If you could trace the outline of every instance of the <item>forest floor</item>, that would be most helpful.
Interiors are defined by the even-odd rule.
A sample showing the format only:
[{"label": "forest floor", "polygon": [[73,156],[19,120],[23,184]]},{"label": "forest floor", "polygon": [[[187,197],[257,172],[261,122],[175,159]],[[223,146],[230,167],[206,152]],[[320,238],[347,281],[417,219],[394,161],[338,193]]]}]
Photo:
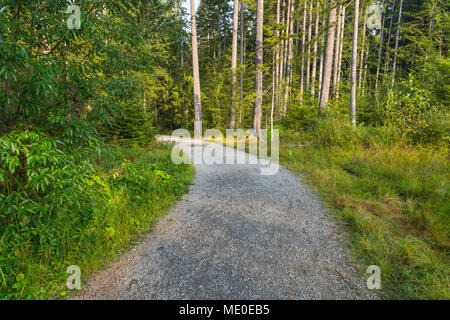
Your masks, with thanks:
[{"label": "forest floor", "polygon": [[[257,165],[216,165],[196,164],[196,176],[190,191],[157,225],[145,239],[108,268],[93,275],[76,299],[375,299],[375,295],[366,289],[366,280],[360,273],[358,266],[351,260],[343,227],[330,218],[316,195],[288,170],[281,167],[276,175],[264,176],[259,173],[262,162]],[[236,150],[227,148],[226,157],[251,159],[252,155]],[[209,143],[200,143],[192,147],[194,151],[206,147]],[[183,148],[191,147],[191,141],[183,142]]]}]

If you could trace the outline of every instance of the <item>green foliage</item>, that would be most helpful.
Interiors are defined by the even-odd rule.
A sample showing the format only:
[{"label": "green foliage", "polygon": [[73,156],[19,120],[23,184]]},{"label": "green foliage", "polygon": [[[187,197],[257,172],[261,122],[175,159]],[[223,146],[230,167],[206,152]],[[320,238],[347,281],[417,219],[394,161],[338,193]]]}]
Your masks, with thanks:
[{"label": "green foliage", "polygon": [[34,299],[56,297],[66,294],[65,282],[67,278],[66,269],[69,265],[80,265],[84,280],[91,271],[103,266],[140,234],[146,231],[155,222],[157,217],[168,209],[174,201],[187,191],[192,177],[192,168],[186,165],[177,166],[172,163],[170,156],[170,146],[155,144],[145,150],[104,146],[99,155],[91,154],[86,158],[96,162],[95,167],[70,157],[60,151],[61,143],[37,133],[26,131],[20,133],[15,132],[1,138],[1,158],[0,235],[0,299]]},{"label": "green foliage", "polygon": [[[334,215],[346,222],[351,231],[351,240],[353,252],[362,266],[379,265],[382,273],[382,297],[397,299],[450,299],[448,276],[450,262],[448,258],[450,227],[449,212],[450,175],[449,175],[448,148],[424,147],[411,146],[401,140],[398,130],[390,128],[350,128],[340,123],[325,120],[318,123],[320,127],[300,135],[282,133],[280,155],[282,164],[296,171],[303,173],[305,178],[328,203]],[[346,143],[342,137],[347,137],[351,141]],[[314,144],[308,145],[309,138]]]}]

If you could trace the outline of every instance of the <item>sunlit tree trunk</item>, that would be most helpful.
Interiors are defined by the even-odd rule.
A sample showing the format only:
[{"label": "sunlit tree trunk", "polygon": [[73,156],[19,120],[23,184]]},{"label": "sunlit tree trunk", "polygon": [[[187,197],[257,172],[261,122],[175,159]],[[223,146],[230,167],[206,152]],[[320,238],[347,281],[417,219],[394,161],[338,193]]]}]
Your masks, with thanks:
[{"label": "sunlit tree trunk", "polygon": [[[289,76],[288,80],[289,86],[289,97],[290,99],[292,83],[293,75],[293,69],[294,49],[294,41],[295,40],[291,39],[290,49],[289,56]],[[293,16],[294,15],[295,7],[295,0],[292,0],[291,7],[292,16],[290,30],[291,35],[290,35],[292,38],[294,31],[294,26],[295,20]],[[295,33],[298,33],[298,29],[297,32]]]},{"label": "sunlit tree trunk", "polygon": [[290,92],[290,83],[292,71],[293,48],[293,39],[292,37],[294,29],[294,23],[293,14],[295,7],[294,8],[295,1],[293,0],[288,1],[290,5],[289,12],[289,18],[288,31],[287,33],[289,38],[288,43],[287,55],[288,55],[286,67],[286,72],[285,78],[286,76],[285,86],[286,86],[284,94],[283,112],[283,116],[286,116],[287,112],[288,99]]},{"label": "sunlit tree trunk", "polygon": [[330,92],[330,86],[332,73],[332,69],[334,49],[334,44],[336,27],[337,9],[337,5],[336,1],[330,1],[330,10],[328,20],[328,27],[327,42],[325,52],[324,66],[322,84],[320,101],[319,108],[319,115],[322,116],[322,110],[326,107],[329,100]]},{"label": "sunlit tree trunk", "polygon": [[378,59],[376,75],[375,88],[375,92],[378,88],[378,86],[380,70],[381,61],[383,53],[384,37],[384,28],[385,18],[384,3],[383,1],[382,14],[382,18],[380,34],[380,43],[378,55]]},{"label": "sunlit tree trunk", "polygon": [[318,43],[319,27],[320,11],[319,13],[320,8],[320,4],[319,0],[316,1],[315,23],[314,37],[315,37],[314,41],[313,50],[313,61],[312,70],[311,89],[311,93],[313,100],[315,97],[316,87],[317,66],[317,57]]},{"label": "sunlit tree trunk", "polygon": [[398,48],[399,40],[401,29],[402,10],[403,6],[403,0],[400,0],[399,12],[398,19],[396,35],[396,39],[394,53],[394,57],[392,75],[392,86],[394,86],[395,82],[395,76],[397,61]]},{"label": "sunlit tree trunk", "polygon": [[362,86],[363,65],[364,61],[365,53],[366,47],[365,49],[365,45],[367,26],[367,13],[365,13],[364,16],[363,28],[362,33],[362,42],[360,60],[359,71],[359,75],[358,88],[361,88]]},{"label": "sunlit tree trunk", "polygon": [[356,84],[357,78],[358,44],[358,37],[359,15],[359,0],[355,0],[354,24],[353,29],[352,53],[351,69],[350,92],[350,118],[352,125],[356,125]]},{"label": "sunlit tree trunk", "polygon": [[[319,72],[319,91],[318,89],[319,97],[319,102],[322,89],[323,72],[324,60],[325,41],[325,35],[322,35],[321,40],[321,50]],[[322,22],[322,26],[324,27],[326,23],[326,20],[325,15]]]},{"label": "sunlit tree trunk", "polygon": [[235,121],[236,99],[235,101],[236,95],[236,79],[237,57],[238,31],[239,7],[239,0],[234,0],[233,28],[232,45],[231,68],[231,111],[230,128],[233,129],[235,128]]},{"label": "sunlit tree trunk", "polygon": [[300,82],[300,104],[302,104],[303,103],[304,87],[305,65],[305,51],[306,33],[306,29],[307,9],[307,5],[305,0],[304,4],[303,21],[302,30],[301,51],[301,61]]},{"label": "sunlit tree trunk", "polygon": [[[277,29],[275,33],[275,40],[277,44],[274,48],[274,59],[273,72],[272,91],[272,95],[271,118],[271,131],[273,131],[274,113],[275,108],[277,100],[276,98],[278,86],[279,62],[278,64],[279,56],[279,30]],[[280,0],[277,0],[276,19],[277,27],[278,29],[278,25],[280,22]]]},{"label": "sunlit tree trunk", "polygon": [[239,120],[239,126],[241,129],[242,125],[242,118],[244,102],[244,82],[245,64],[245,60],[244,62],[245,56],[245,45],[244,22],[244,9],[245,9],[243,1],[241,1],[241,5],[240,28],[240,97]]},{"label": "sunlit tree trunk", "polygon": [[342,16],[343,4],[339,5],[338,14],[337,30],[336,37],[336,43],[334,59],[333,76],[333,83],[332,90],[333,96],[336,96],[336,94],[338,83],[338,73],[340,72],[339,65],[340,50],[341,46],[340,43],[341,39],[342,17]]},{"label": "sunlit tree trunk", "polygon": [[343,6],[342,12],[341,29],[340,41],[339,58],[338,68],[337,81],[336,98],[339,98],[339,96],[341,84],[340,80],[342,71],[341,69],[342,67],[343,45],[344,44],[345,24],[346,10],[346,6]]},{"label": "sunlit tree trunk", "polygon": [[261,126],[262,110],[262,103],[263,91],[262,93],[263,75],[262,69],[263,61],[263,24],[264,4],[264,0],[257,0],[256,31],[256,42],[255,65],[256,72],[255,79],[255,85],[256,99],[254,104],[253,119],[253,129],[255,133],[258,138],[260,135]]},{"label": "sunlit tree trunk", "polygon": [[313,2],[314,1],[310,0],[310,5],[308,15],[308,47],[307,54],[306,75],[306,92],[310,91],[311,63],[311,54],[312,26],[312,22],[313,6]]},{"label": "sunlit tree trunk", "polygon": [[395,8],[396,0],[393,0],[392,9],[392,13],[390,19],[390,24],[389,28],[388,37],[386,45],[386,56],[384,69],[384,73],[386,76],[387,72],[387,69],[389,64],[390,58],[390,45],[392,34],[392,29],[395,13]]},{"label": "sunlit tree trunk", "polygon": [[[283,108],[282,104],[282,100],[284,72],[285,54],[284,47],[285,49],[285,40],[283,39],[280,44],[279,47],[279,64],[278,85],[278,90],[277,105],[279,106],[280,114],[282,114],[282,108]],[[283,5],[281,11],[281,24],[284,25],[286,24],[287,13],[285,9],[286,5],[286,1],[283,1]],[[280,34],[283,35],[283,32]]]},{"label": "sunlit tree trunk", "polygon": [[197,38],[196,23],[196,16],[194,0],[190,0],[191,23],[192,35],[192,57],[193,71],[194,93],[194,121],[195,119],[194,128],[194,136],[199,139],[202,135],[202,110],[201,101],[200,80],[199,75],[198,52]]}]

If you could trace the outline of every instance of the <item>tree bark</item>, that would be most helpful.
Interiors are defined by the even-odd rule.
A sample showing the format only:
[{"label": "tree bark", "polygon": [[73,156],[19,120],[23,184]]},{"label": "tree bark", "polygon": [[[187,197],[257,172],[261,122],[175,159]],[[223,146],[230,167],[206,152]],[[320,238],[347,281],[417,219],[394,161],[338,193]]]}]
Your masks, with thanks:
[{"label": "tree bark", "polygon": [[231,68],[231,110],[230,129],[235,129],[235,118],[236,102],[235,98],[236,94],[236,79],[237,57],[238,30],[239,8],[239,0],[234,0],[233,28],[232,45]]},{"label": "tree bark", "polygon": [[254,104],[253,119],[253,130],[257,137],[259,137],[261,128],[262,109],[262,101],[263,95],[262,90],[263,74],[261,68],[263,64],[263,24],[264,4],[264,0],[257,0],[256,30],[256,43],[255,66],[256,71],[255,80],[255,85],[256,99]]},{"label": "tree bark", "polygon": [[193,71],[194,93],[194,134],[195,138],[201,138],[202,134],[202,111],[201,100],[200,81],[199,76],[198,53],[197,39],[196,22],[196,16],[194,0],[190,0],[191,23],[192,35],[192,55]]},{"label": "tree bark", "polygon": [[341,77],[341,73],[343,50],[344,39],[345,29],[346,6],[343,6],[341,23],[342,23],[341,29],[340,42],[339,57],[338,70],[337,81],[336,98],[339,98],[341,83],[340,81]]},{"label": "tree bark", "polygon": [[[382,12],[382,20],[380,34],[380,43],[378,55],[378,59],[376,75],[375,90],[375,92],[378,88],[379,76],[380,72],[380,68],[383,51],[384,33],[385,13],[386,12]],[[383,3],[383,10],[384,8],[384,1]]]},{"label": "tree bark", "polygon": [[356,96],[357,66],[358,56],[357,58],[358,52],[358,37],[359,15],[359,0],[355,0],[355,4],[354,23],[353,30],[352,53],[351,71],[350,90],[350,118],[352,125],[356,126]]},{"label": "tree bark", "polygon": [[340,43],[341,39],[342,17],[343,4],[339,5],[338,14],[337,30],[336,37],[336,43],[334,59],[333,75],[333,79],[332,94],[335,98],[336,95],[338,83],[338,73],[340,72],[339,65],[340,50],[341,46]]},{"label": "tree bark", "polygon": [[314,1],[310,0],[310,5],[308,15],[308,47],[307,54],[306,75],[306,91],[307,93],[310,89],[311,66],[311,50],[312,30],[312,20],[313,2]]},{"label": "tree bark", "polygon": [[399,13],[398,18],[398,22],[396,34],[396,38],[394,54],[393,68],[392,75],[392,86],[394,86],[395,82],[395,75],[397,62],[397,58],[399,41],[400,34],[401,28],[402,11],[403,5],[403,0],[400,0]]},{"label": "tree bark", "polygon": [[365,52],[366,48],[365,47],[366,34],[367,26],[367,11],[364,15],[364,19],[362,35],[362,40],[361,53],[360,60],[359,73],[359,77],[358,88],[361,88],[362,84],[363,67]]},{"label": "tree bark", "polygon": [[286,86],[284,96],[283,112],[283,116],[286,116],[287,112],[288,99],[290,92],[290,87],[291,83],[290,82],[292,78],[292,70],[293,48],[293,39],[292,37],[294,29],[294,22],[293,15],[295,2],[294,0],[290,0],[289,17],[290,19],[288,27],[289,27],[288,32],[288,48],[287,53],[288,55],[286,67],[286,82],[285,80]]},{"label": "tree bark", "polygon": [[239,120],[239,126],[241,129],[242,125],[242,118],[244,102],[244,86],[245,60],[244,62],[245,56],[245,45],[244,22],[244,9],[245,9],[243,1],[241,1],[241,5],[240,30],[240,97]]},{"label": "tree bark", "polygon": [[[321,38],[321,50],[320,48],[321,53],[320,57],[319,76],[319,92],[318,90],[319,96],[319,102],[322,89],[323,72],[324,60],[325,41],[325,35],[323,34]],[[322,26],[324,27],[326,23],[326,20],[325,15],[322,22]]]},{"label": "tree bark", "polygon": [[332,73],[333,55],[334,51],[334,45],[336,26],[336,21],[337,5],[335,0],[330,3],[330,10],[328,20],[328,31],[326,48],[325,53],[324,67],[322,83],[321,94],[319,108],[319,115],[322,116],[322,110],[326,107],[329,100],[330,90],[331,77]]},{"label": "tree bark", "polygon": [[301,51],[301,62],[300,83],[300,104],[302,104],[303,103],[304,87],[305,65],[305,52],[306,32],[306,23],[307,15],[306,17],[307,9],[307,5],[305,0],[304,7],[303,21],[302,30]]},{"label": "tree bark", "polygon": [[[280,114],[282,114],[282,107],[283,109],[282,102],[283,104],[282,99],[284,73],[285,53],[284,49],[285,47],[285,40],[283,39],[280,44],[279,47],[279,65],[278,86],[278,90],[277,105],[279,106]],[[281,11],[281,24],[285,26],[287,15],[287,11],[286,13],[285,7],[286,1],[283,1],[283,5]],[[282,34],[280,35],[283,35],[283,31]]]},{"label": "tree bark", "polygon": [[316,3],[316,9],[314,37],[313,54],[312,74],[311,85],[311,95],[314,100],[315,96],[315,86],[317,71],[317,55],[318,45],[319,25],[320,11],[319,13],[320,8],[320,4],[319,0],[317,0]]},{"label": "tree bark", "polygon": [[280,0],[277,0],[276,19],[277,29],[275,32],[275,37],[276,45],[274,48],[274,62],[273,69],[272,94],[271,120],[271,131],[273,131],[274,116],[274,112],[277,100],[276,96],[277,94],[278,85],[279,67],[279,62],[278,64],[279,56],[279,33],[278,26],[280,22],[280,6],[281,8]]},{"label": "tree bark", "polygon": [[390,45],[392,34],[392,29],[395,11],[395,8],[396,0],[393,0],[392,10],[392,14],[390,18],[390,23],[388,35],[388,38],[386,46],[386,57],[384,69],[384,74],[387,74],[387,68],[389,63],[390,57],[390,53],[389,48],[390,50]]}]

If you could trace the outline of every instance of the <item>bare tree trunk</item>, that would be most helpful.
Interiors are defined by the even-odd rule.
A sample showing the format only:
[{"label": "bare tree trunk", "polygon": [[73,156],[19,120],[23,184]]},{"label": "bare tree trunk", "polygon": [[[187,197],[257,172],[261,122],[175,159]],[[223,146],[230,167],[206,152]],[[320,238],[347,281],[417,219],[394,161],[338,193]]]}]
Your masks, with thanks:
[{"label": "bare tree trunk", "polygon": [[362,93],[364,97],[366,95],[367,79],[368,61],[368,57],[370,50],[370,41],[367,46],[365,57],[364,71],[362,89]]},{"label": "bare tree trunk", "polygon": [[317,55],[318,45],[319,25],[320,11],[319,13],[320,8],[320,4],[319,0],[317,0],[316,3],[316,9],[314,37],[313,54],[312,76],[311,83],[311,95],[314,100],[315,96],[315,85],[317,73]]},{"label": "bare tree trunk", "polygon": [[365,47],[366,34],[367,26],[367,11],[364,15],[364,19],[362,35],[362,40],[361,53],[360,60],[359,73],[359,77],[358,88],[361,88],[362,84],[363,67],[365,52],[366,48]]},{"label": "bare tree trunk", "polygon": [[359,15],[359,0],[355,0],[355,4],[354,23],[353,30],[352,53],[351,71],[350,90],[351,91],[350,98],[350,118],[352,125],[356,125],[356,96],[357,66],[358,56],[357,58],[358,52],[358,37]]},{"label": "bare tree trunk", "polygon": [[344,4],[342,11],[342,16],[341,25],[342,23],[341,30],[340,40],[339,59],[338,68],[337,81],[336,98],[339,98],[340,89],[341,85],[340,78],[341,80],[341,74],[342,70],[341,69],[342,65],[343,47],[344,41],[345,27],[346,7]]},{"label": "bare tree trunk", "polygon": [[397,61],[398,48],[399,40],[401,29],[402,10],[403,6],[403,0],[400,0],[400,5],[399,9],[398,22],[396,34],[396,38],[394,56],[393,66],[392,77],[392,86],[394,86],[395,82],[395,76]]},{"label": "bare tree trunk", "polygon": [[[277,105],[279,106],[280,114],[282,114],[283,110],[282,112],[283,107],[282,105],[283,101],[282,100],[284,72],[285,54],[284,50],[285,46],[285,41],[284,38],[279,46],[279,67],[278,65],[279,70],[278,81],[278,90]],[[285,7],[286,1],[283,1],[283,8],[281,9],[282,17],[281,24],[285,26],[287,15],[287,11],[286,13]],[[283,31],[282,34],[283,36]]]},{"label": "bare tree trunk", "polygon": [[236,102],[235,98],[236,94],[236,79],[237,57],[238,30],[239,8],[239,0],[234,0],[233,28],[232,45],[231,68],[231,110],[230,129],[235,129],[235,118]]},{"label": "bare tree trunk", "polygon": [[388,35],[388,38],[386,46],[386,57],[384,69],[384,74],[387,74],[387,68],[389,63],[390,57],[390,53],[389,49],[392,35],[392,29],[395,11],[395,8],[396,0],[393,0],[392,9],[392,14],[390,18],[390,23]]},{"label": "bare tree trunk", "polygon": [[310,84],[311,58],[311,50],[312,30],[312,22],[313,6],[313,2],[314,1],[310,0],[310,5],[308,15],[308,49],[307,56],[306,77],[306,91],[307,93],[310,89]]},{"label": "bare tree trunk", "polygon": [[202,134],[202,116],[201,95],[199,74],[198,55],[197,35],[196,26],[196,16],[194,0],[190,0],[191,23],[192,33],[192,55],[193,71],[194,93],[194,134],[195,138],[201,138]]},{"label": "bare tree trunk", "polygon": [[330,86],[332,73],[332,69],[334,49],[334,45],[336,26],[337,4],[335,0],[330,2],[330,10],[328,20],[328,31],[326,48],[325,53],[324,69],[323,74],[321,93],[319,108],[319,115],[322,116],[322,110],[326,107],[329,100],[330,92]]},{"label": "bare tree trunk", "polygon": [[336,43],[334,59],[333,75],[333,79],[332,94],[335,98],[336,95],[338,83],[338,73],[340,72],[339,65],[340,50],[341,46],[340,44],[341,38],[342,18],[343,4],[339,5],[338,14],[337,32],[336,37]]},{"label": "bare tree trunk", "polygon": [[[380,38],[380,43],[378,55],[378,59],[376,75],[375,90],[375,92],[378,88],[379,76],[380,72],[380,68],[383,51],[384,33],[385,13],[386,12],[382,12],[382,19],[381,28],[380,33],[381,31]],[[383,3],[383,10],[384,8],[384,1]]]},{"label": "bare tree trunk", "polygon": [[[276,102],[276,98],[278,86],[279,62],[278,64],[279,56],[279,30],[277,29],[275,33],[276,42],[277,44],[274,48],[274,63],[273,70],[272,93],[272,97],[271,120],[271,132],[273,131],[274,113],[275,106]],[[280,0],[277,0],[276,19],[277,27],[278,29],[278,25],[280,22]]]},{"label": "bare tree trunk", "polygon": [[264,0],[257,0],[256,32],[256,43],[255,66],[256,70],[255,81],[255,85],[256,99],[254,104],[253,119],[253,129],[257,137],[261,136],[260,135],[261,125],[262,112],[261,108],[263,95],[262,91],[263,73],[261,68],[263,64],[263,24],[264,4]]},{"label": "bare tree trunk", "polygon": [[292,36],[294,29],[294,23],[293,14],[295,7],[294,8],[295,0],[290,0],[289,16],[288,33],[288,46],[287,55],[288,55],[286,67],[286,76],[284,97],[283,110],[283,116],[286,116],[287,110],[288,99],[290,92],[290,87],[291,83],[290,83],[292,71],[293,48],[293,40]]},{"label": "bare tree trunk", "polygon": [[244,62],[245,57],[244,53],[245,49],[245,45],[244,22],[244,9],[245,9],[243,1],[241,1],[241,6],[240,37],[240,97],[239,120],[239,126],[241,129],[242,125],[242,117],[244,101],[244,82],[245,64],[245,60]]},{"label": "bare tree trunk", "polygon": [[[323,34],[321,38],[321,53],[320,57],[319,76],[319,91],[318,89],[319,97],[318,96],[320,102],[320,97],[322,89],[323,71],[324,63],[324,59],[325,41],[325,35]],[[324,27],[326,23],[326,19],[324,15],[322,23],[323,28]]]},{"label": "bare tree trunk", "polygon": [[301,51],[301,62],[300,83],[300,104],[304,103],[303,102],[304,88],[305,63],[305,52],[306,32],[306,23],[307,15],[306,17],[307,9],[307,5],[305,0],[304,7],[303,21],[302,30]]},{"label": "bare tree trunk", "polygon": [[[289,97],[290,99],[292,83],[293,75],[293,69],[292,64],[293,66],[294,52],[294,41],[295,40],[291,39],[290,50],[289,55],[290,59],[289,66],[289,74],[288,78],[289,88]],[[291,16],[292,14],[291,21],[290,31],[291,35],[289,36],[292,36],[294,32],[294,26],[295,20],[293,16],[294,16],[295,6],[295,0],[293,0],[291,4]],[[295,33],[298,33],[298,29],[297,32]]]}]

